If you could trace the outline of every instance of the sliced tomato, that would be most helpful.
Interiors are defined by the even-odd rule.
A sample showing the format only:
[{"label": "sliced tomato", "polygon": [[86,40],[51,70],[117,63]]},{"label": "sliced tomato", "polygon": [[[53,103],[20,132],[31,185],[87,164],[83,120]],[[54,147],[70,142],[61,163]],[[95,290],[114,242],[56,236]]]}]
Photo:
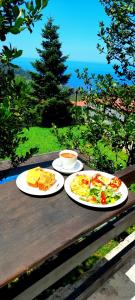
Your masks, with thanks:
[{"label": "sliced tomato", "polygon": [[117,189],[118,188],[116,184],[112,183],[111,183],[108,185],[114,189]]},{"label": "sliced tomato", "polygon": [[106,196],[104,192],[102,190],[101,195],[101,202],[102,204],[106,204]]},{"label": "sliced tomato", "polygon": [[102,176],[100,174],[96,174],[94,178],[93,177],[92,182],[93,186],[95,184],[96,185],[100,185],[98,184],[103,185],[104,184],[100,178],[98,177]]},{"label": "sliced tomato", "polygon": [[89,183],[89,181],[85,179],[82,179],[82,183],[88,185]]},{"label": "sliced tomato", "polygon": [[111,180],[111,181],[109,185],[111,187],[115,189],[118,189],[119,188],[121,184],[121,180],[119,178],[115,177]]}]

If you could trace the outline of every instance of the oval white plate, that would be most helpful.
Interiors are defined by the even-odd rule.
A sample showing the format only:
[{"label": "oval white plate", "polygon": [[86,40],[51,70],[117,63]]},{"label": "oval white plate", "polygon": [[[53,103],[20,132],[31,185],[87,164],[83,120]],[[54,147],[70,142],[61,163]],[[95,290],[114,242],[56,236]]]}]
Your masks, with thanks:
[{"label": "oval white plate", "polygon": [[84,171],[78,172],[75,174],[70,175],[65,181],[65,185],[64,185],[66,193],[73,199],[79,203],[87,206],[99,208],[108,208],[117,206],[124,202],[127,198],[128,194],[128,190],[126,186],[122,181],[122,183],[118,191],[122,194],[121,198],[114,203],[112,204],[100,204],[90,203],[79,199],[80,197],[72,192],[70,186],[71,182],[76,175],[78,174],[80,175],[85,174],[90,176],[90,177],[98,173],[99,174],[104,175],[106,177],[112,179],[110,178],[116,177],[113,175],[108,173],[92,170],[86,170],[88,171]]},{"label": "oval white plate", "polygon": [[50,169],[46,169],[45,167],[44,171],[45,170],[54,174],[55,174],[56,181],[54,185],[49,189],[46,191],[39,190],[38,188],[35,188],[28,185],[26,181],[26,178],[28,170],[22,173],[17,177],[16,182],[17,187],[22,191],[28,194],[39,196],[43,196],[52,194],[60,190],[64,184],[64,177],[62,175],[55,171]]},{"label": "oval white plate", "polygon": [[56,158],[58,159],[55,159],[52,163],[53,168],[60,172],[61,172],[65,174],[71,174],[79,171],[82,170],[83,166],[83,163],[79,160],[77,160],[75,165],[71,169],[67,169],[63,168],[62,163],[61,164],[60,158]]}]

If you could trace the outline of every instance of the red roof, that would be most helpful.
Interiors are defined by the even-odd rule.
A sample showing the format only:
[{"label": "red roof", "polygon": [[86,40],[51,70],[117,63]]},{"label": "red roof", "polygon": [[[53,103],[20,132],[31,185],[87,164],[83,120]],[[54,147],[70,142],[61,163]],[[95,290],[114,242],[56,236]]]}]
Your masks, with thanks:
[{"label": "red roof", "polygon": [[74,106],[85,107],[86,106],[86,102],[84,101],[79,101],[75,102],[71,101],[71,102]]}]

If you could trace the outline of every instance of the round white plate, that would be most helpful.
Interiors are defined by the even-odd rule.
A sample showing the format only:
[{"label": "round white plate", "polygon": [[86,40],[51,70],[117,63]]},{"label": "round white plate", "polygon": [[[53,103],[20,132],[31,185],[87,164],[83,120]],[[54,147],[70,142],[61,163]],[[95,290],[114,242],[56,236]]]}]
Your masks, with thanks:
[{"label": "round white plate", "polygon": [[28,194],[39,196],[44,196],[52,194],[60,190],[64,184],[64,177],[62,175],[55,171],[50,169],[45,169],[47,168],[43,169],[54,174],[56,179],[56,180],[55,184],[46,191],[39,190],[38,188],[35,188],[28,185],[26,181],[26,178],[28,170],[22,173],[17,177],[16,182],[17,187],[22,191]]},{"label": "round white plate", "polygon": [[78,172],[69,176],[68,177],[65,181],[65,185],[64,185],[66,193],[73,199],[79,203],[87,206],[99,208],[108,208],[117,206],[124,202],[127,198],[128,194],[128,190],[126,186],[122,181],[122,183],[118,191],[119,192],[122,194],[121,198],[114,203],[112,204],[99,204],[91,203],[81,200],[80,201],[80,196],[77,195],[71,191],[70,185],[73,179],[77,174],[80,175],[85,174],[91,177],[98,173],[110,179],[114,177],[116,177],[115,176],[108,173],[92,170],[86,170],[88,171],[84,171]]},{"label": "round white plate", "polygon": [[75,165],[71,169],[67,169],[63,168],[62,164],[60,160],[60,158],[58,158],[54,160],[52,164],[53,168],[60,172],[67,174],[69,174],[77,172],[81,170],[82,170],[83,166],[83,163],[79,160],[77,160]]}]

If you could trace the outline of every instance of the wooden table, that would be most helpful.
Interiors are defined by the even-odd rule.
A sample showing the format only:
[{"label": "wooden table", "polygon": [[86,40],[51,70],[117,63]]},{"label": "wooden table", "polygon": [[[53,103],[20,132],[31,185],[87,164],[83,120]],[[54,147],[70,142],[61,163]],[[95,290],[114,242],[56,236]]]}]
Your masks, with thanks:
[{"label": "wooden table", "polygon": [[[15,180],[7,183],[0,185],[0,284],[1,288],[5,286],[15,278],[23,274],[29,269],[42,264],[62,251],[74,243],[83,235],[96,229],[95,236],[92,235],[90,243],[86,245],[83,250],[80,246],[80,252],[75,251],[56,268],[46,275],[45,279],[42,278],[32,286],[27,289],[14,299],[31,299],[75,267],[79,263],[84,260],[101,245],[124,230],[125,228],[134,223],[135,217],[135,194],[130,191],[126,203],[118,208],[107,210],[100,210],[88,208],[84,206],[79,205],[67,196],[64,188],[56,194],[46,197],[40,198],[27,195],[21,192],[16,186]],[[54,158],[58,157],[58,153],[52,153],[47,155],[43,155],[31,158],[28,163],[21,167],[22,172],[26,167],[31,168],[35,164],[43,166],[43,162],[50,168]],[[116,174],[128,185],[134,181],[135,183],[135,166],[132,166]],[[101,229],[97,230],[98,227],[109,221],[113,225],[108,231]],[[2,165],[1,169],[7,168],[7,163]],[[86,165],[84,163],[84,169],[88,169]]]}]

